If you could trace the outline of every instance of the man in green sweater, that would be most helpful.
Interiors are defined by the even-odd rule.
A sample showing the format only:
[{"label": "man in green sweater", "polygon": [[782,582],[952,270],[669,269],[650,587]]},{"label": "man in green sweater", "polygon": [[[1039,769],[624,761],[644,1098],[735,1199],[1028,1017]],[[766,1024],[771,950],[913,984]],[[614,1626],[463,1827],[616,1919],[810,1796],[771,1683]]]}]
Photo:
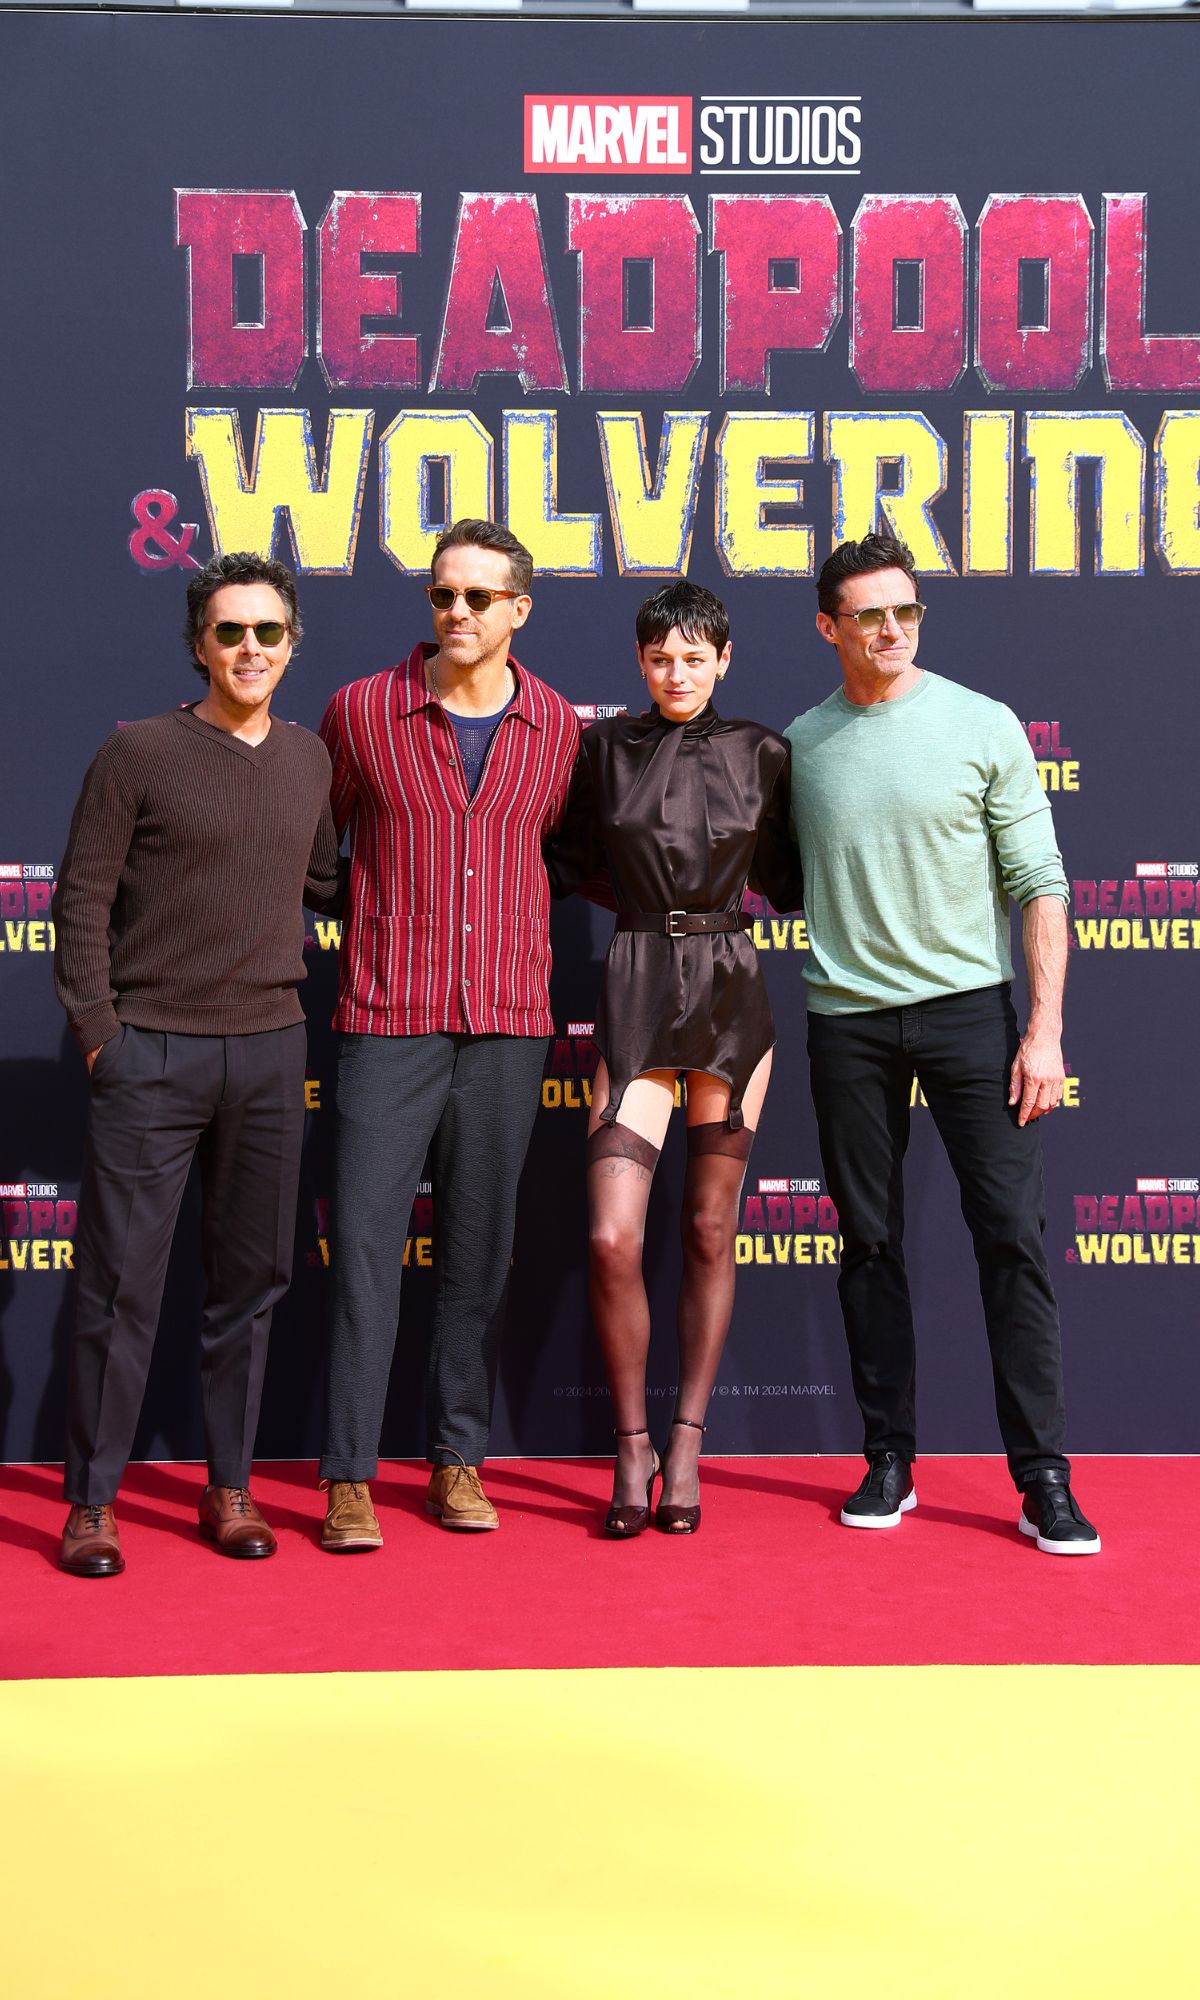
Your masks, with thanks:
[{"label": "man in green sweater", "polygon": [[77,1292],[68,1395],[65,1494],[70,1506],[59,1563],[77,1577],[113,1577],[125,1567],[112,1503],[131,1450],[149,1368],[175,1224],[193,1157],[198,1158],[203,1189],[206,1295],[201,1328],[201,1375],[210,1482],[199,1503],[199,1530],[229,1557],[262,1558],[275,1551],[275,1538],[247,1490],[273,1308],[289,1283],[304,1110],[305,1026],[297,989],[305,976],[303,902],[333,909],[339,890],[338,843],[330,809],[330,757],[316,734],[271,717],[271,698],[302,635],[293,580],[284,566],[252,554],[214,556],[188,583],[187,651],[206,688],[197,703],[119,727],[101,746],[82,784],[54,899],[56,987],[91,1077],[88,1139],[80,1201]]},{"label": "man in green sweater", "polygon": [[[811,1081],[826,1180],[837,1206],[843,1245],[839,1287],[855,1392],[864,1421],[867,1474],[840,1514],[847,1527],[889,1528],[915,1505],[915,1344],[903,1249],[903,1165],[913,1078],[918,1080],[956,1175],[977,1258],[1002,1439],[1022,1504],[1017,1526],[1048,1554],[1098,1553],[1101,1540],[1072,1497],[1067,1459],[1058,1314],[1042,1242],[1044,1211],[1039,1121],[1062,1097],[1061,1009],[1067,959],[1066,883],[1049,809],[1022,726],[1008,708],[915,665],[923,607],[910,551],[888,536],[870,535],[837,548],[818,577],[817,630],[839,656],[844,684],[791,725],[793,821],[804,869]],[[1031,1011],[1022,1036],[1011,1000],[1009,898],[1021,905]]]}]

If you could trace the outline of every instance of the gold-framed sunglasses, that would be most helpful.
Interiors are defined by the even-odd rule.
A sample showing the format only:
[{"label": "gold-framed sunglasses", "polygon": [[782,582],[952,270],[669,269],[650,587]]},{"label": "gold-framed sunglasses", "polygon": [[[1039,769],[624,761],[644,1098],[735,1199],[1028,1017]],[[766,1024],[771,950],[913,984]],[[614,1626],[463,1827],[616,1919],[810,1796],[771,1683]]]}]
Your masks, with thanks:
[{"label": "gold-framed sunglasses", "polygon": [[837,611],[835,617],[852,617],[864,633],[875,634],[882,630],[889,610],[902,629],[915,631],[920,625],[927,607],[922,603],[913,601],[893,605],[868,607],[858,611]]}]

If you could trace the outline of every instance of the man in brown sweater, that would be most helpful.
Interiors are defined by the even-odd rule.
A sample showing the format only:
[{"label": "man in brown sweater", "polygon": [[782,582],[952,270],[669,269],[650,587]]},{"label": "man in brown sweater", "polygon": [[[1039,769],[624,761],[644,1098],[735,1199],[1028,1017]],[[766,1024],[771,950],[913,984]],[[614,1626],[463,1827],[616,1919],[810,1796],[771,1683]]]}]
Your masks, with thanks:
[{"label": "man in brown sweater", "polygon": [[297,987],[305,976],[303,902],[328,910],[338,903],[338,844],[329,806],[330,759],[317,735],[270,717],[271,698],[302,635],[293,580],[284,566],[248,553],[215,557],[188,582],[187,651],[208,686],[198,703],[120,727],[101,747],[83,782],[54,899],[56,987],[92,1078],[77,1252],[78,1288],[68,1398],[62,1567],[77,1576],[113,1576],[125,1567],[112,1507],[140,1414],[176,1219],[194,1155],[200,1157],[206,1297],[201,1330],[201,1369],[209,1480],[199,1506],[199,1530],[229,1556],[267,1557],[277,1544],[247,1490],[272,1311],[289,1284],[303,1118],[306,1039]]}]

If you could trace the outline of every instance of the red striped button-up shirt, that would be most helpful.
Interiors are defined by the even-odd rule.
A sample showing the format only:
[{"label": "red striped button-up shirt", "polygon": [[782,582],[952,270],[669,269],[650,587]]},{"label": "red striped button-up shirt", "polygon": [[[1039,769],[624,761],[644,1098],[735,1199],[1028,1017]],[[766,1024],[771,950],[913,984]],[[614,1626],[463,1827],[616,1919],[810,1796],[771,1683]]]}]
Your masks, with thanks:
[{"label": "red striped button-up shirt", "polygon": [[333,1025],[340,1031],[379,1034],[454,1032],[548,1035],[553,1032],[549,1001],[549,892],[540,843],[562,814],[580,736],[580,723],[569,703],[510,659],[517,694],[495,730],[475,793],[469,795],[452,723],[427,685],[425,663],[437,648],[418,644],[405,663],[337,691],[320,727],[333,764],[332,807],[339,834],[350,827],[350,874],[340,954],[339,997]]}]

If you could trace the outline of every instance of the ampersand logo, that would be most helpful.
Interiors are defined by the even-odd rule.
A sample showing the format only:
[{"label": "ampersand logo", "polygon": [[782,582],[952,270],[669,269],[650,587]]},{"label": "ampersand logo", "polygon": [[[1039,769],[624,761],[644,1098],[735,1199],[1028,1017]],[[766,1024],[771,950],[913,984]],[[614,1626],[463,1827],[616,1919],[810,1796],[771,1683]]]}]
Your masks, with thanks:
[{"label": "ampersand logo", "polygon": [[129,540],[130,553],[136,563],[143,569],[156,570],[177,566],[186,569],[200,566],[189,552],[199,524],[180,523],[177,536],[170,531],[180,507],[175,495],[163,489],[146,489],[137,495],[131,503],[131,512],[138,525]]}]

